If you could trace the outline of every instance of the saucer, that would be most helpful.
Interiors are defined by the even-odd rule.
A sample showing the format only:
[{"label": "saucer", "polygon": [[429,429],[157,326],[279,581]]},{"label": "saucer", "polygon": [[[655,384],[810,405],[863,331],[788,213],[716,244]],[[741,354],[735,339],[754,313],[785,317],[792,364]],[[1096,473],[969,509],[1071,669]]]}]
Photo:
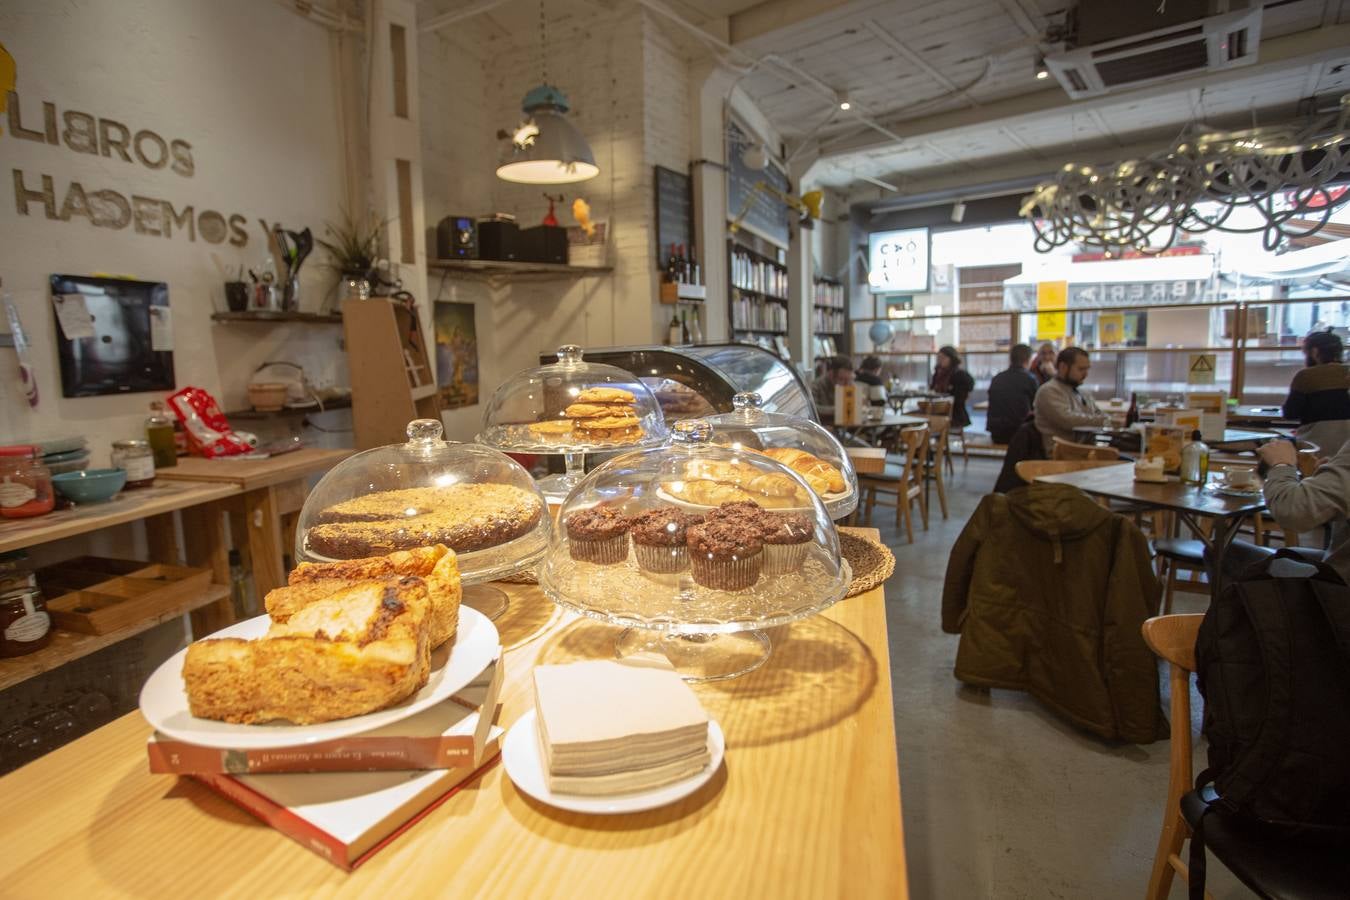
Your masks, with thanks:
[{"label": "saucer", "polygon": [[716,721],[709,719],[708,728],[709,764],[693,776],[646,791],[598,797],[554,792],[549,789],[537,728],[537,710],[531,709],[512,726],[502,745],[502,762],[507,775],[520,791],[547,805],[575,812],[597,814],[620,814],[638,812],[661,807],[685,798],[706,784],[721,766],[725,748],[724,736]]}]

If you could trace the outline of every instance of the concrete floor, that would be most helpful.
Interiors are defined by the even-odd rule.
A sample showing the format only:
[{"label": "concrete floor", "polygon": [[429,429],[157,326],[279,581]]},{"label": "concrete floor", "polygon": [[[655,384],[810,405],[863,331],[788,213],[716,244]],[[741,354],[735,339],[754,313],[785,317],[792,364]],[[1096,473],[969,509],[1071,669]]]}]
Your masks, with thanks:
[{"label": "concrete floor", "polygon": [[[897,559],[896,571],[885,587],[909,881],[912,897],[928,898],[1141,898],[1146,888],[1159,832],[1167,782],[1169,743],[1164,741],[1144,746],[1109,743],[1075,728],[1023,693],[999,690],[983,691],[962,686],[951,674],[959,638],[940,631],[941,594],[948,552],[981,497],[993,487],[999,462],[972,457],[967,465],[956,459],[956,476],[949,480],[950,519],[943,521],[934,494],[929,532],[916,531],[913,546],[895,526],[892,508],[877,508],[875,522]],[[1211,858],[1209,888],[1216,898],[1251,896],[1241,884]],[[1197,772],[1204,766],[1198,719],[1200,700],[1192,687]],[[1177,594],[1176,611],[1202,611],[1206,600],[1199,595]],[[1170,896],[1182,899],[1186,893],[1177,878]]]}]

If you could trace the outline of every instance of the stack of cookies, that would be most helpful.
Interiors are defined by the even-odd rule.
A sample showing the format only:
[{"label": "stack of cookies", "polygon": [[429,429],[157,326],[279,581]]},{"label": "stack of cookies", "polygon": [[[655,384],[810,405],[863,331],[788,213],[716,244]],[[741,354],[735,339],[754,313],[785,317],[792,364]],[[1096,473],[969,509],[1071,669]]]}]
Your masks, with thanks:
[{"label": "stack of cookies", "polygon": [[565,419],[571,422],[573,435],[579,442],[618,443],[632,441],[642,437],[643,431],[636,410],[636,397],[630,392],[621,388],[605,387],[583,389],[563,413]]}]

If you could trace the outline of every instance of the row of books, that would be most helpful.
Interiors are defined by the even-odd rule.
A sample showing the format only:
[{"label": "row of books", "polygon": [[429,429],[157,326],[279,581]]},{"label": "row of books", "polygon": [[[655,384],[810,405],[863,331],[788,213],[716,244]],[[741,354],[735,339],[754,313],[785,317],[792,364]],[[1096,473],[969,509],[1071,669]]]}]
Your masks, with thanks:
[{"label": "row of books", "polygon": [[786,331],[788,327],[787,308],[781,304],[747,296],[739,296],[732,300],[731,307],[732,329],[749,329]]},{"label": "row of books", "polygon": [[817,308],[813,312],[813,331],[819,333],[842,334],[845,330],[847,322],[847,316],[841,311],[837,311]]},{"label": "row of books", "polygon": [[786,269],[740,250],[732,252],[731,267],[731,283],[733,287],[786,299],[788,291],[788,277]]},{"label": "row of books", "polygon": [[845,309],[844,286],[832,282],[818,281],[814,285],[813,303],[818,306],[825,306],[835,309]]}]

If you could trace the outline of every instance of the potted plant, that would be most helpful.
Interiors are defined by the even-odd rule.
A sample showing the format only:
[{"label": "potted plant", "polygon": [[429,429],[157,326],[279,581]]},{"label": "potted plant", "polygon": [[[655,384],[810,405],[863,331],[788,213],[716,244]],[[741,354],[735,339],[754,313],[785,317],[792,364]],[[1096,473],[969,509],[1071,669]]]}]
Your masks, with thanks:
[{"label": "potted plant", "polygon": [[341,299],[370,297],[373,285],[380,284],[378,269],[380,263],[379,250],[381,233],[390,220],[381,220],[373,213],[356,218],[343,209],[342,221],[337,225],[328,222],[323,230],[329,239],[318,239],[317,243],[327,251],[331,259],[329,265],[338,271],[342,282]]}]

